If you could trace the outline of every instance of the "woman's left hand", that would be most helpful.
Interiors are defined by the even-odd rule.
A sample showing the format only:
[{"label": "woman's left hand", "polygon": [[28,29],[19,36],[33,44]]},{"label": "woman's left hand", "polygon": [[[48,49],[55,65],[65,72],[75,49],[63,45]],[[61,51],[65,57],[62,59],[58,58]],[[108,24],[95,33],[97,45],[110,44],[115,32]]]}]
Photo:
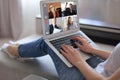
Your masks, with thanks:
[{"label": "woman's left hand", "polygon": [[62,49],[60,51],[64,57],[66,57],[68,61],[69,61],[75,66],[77,66],[77,63],[81,61],[83,61],[83,59],[80,54],[79,51],[78,51],[71,46],[67,45],[64,45],[64,43],[61,47]]}]

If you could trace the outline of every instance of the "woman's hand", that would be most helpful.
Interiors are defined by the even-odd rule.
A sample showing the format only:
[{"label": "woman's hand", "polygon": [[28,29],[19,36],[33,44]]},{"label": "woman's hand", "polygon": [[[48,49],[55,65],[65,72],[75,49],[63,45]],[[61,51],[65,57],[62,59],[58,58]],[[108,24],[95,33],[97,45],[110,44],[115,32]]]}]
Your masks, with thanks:
[{"label": "woman's hand", "polygon": [[[79,37],[79,36],[74,36],[72,39],[74,40],[78,40],[80,43],[77,42],[75,43],[77,47],[80,48],[80,50],[87,53],[93,53],[94,49],[86,39],[82,37]],[[81,44],[80,44],[81,43]]]},{"label": "woman's hand", "polygon": [[60,51],[64,57],[65,56],[73,65],[77,66],[78,63],[82,61],[83,61],[83,59],[78,51],[71,46],[67,45],[64,45],[64,43],[61,47],[62,49]]}]

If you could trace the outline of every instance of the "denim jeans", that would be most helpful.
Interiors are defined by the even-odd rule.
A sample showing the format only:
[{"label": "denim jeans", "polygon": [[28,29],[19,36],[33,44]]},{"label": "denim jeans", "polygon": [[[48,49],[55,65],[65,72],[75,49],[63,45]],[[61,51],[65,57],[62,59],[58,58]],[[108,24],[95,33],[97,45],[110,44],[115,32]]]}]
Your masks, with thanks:
[{"label": "denim jeans", "polygon": [[[21,57],[26,57],[24,58],[29,57],[39,57],[49,54],[51,57],[54,63],[59,76],[59,79],[62,80],[83,80],[85,79],[81,72],[75,67],[74,66],[70,68],[66,66],[62,60],[52,51],[54,50],[50,50],[52,49],[45,43],[43,38],[40,38],[40,39],[29,43],[23,44],[20,45],[18,49],[19,55]],[[88,64],[92,65],[92,67],[96,67],[97,64],[101,62],[101,61],[98,60],[98,62],[96,57],[91,58],[93,59],[87,60]]]}]

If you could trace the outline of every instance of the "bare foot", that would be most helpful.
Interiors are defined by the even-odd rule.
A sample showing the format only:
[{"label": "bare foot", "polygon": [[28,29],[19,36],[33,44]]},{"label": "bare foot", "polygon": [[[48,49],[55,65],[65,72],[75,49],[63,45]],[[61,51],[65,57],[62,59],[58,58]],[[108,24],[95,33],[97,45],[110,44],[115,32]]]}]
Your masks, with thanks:
[{"label": "bare foot", "polygon": [[18,50],[19,44],[14,44],[13,46],[13,44],[9,46],[8,45],[7,49],[11,54],[12,55],[16,57],[17,59],[18,55]]}]

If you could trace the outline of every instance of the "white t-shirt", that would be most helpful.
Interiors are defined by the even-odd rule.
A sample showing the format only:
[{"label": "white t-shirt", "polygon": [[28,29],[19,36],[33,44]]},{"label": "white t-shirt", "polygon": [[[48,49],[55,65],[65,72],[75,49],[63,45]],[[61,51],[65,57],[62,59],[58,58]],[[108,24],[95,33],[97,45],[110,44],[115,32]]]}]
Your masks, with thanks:
[{"label": "white t-shirt", "polygon": [[[120,69],[120,42],[114,49],[112,53],[109,57],[105,62],[99,64],[95,69],[96,71],[106,77],[108,77],[112,75],[119,67]],[[120,80],[120,79],[119,78],[119,80]]]}]

